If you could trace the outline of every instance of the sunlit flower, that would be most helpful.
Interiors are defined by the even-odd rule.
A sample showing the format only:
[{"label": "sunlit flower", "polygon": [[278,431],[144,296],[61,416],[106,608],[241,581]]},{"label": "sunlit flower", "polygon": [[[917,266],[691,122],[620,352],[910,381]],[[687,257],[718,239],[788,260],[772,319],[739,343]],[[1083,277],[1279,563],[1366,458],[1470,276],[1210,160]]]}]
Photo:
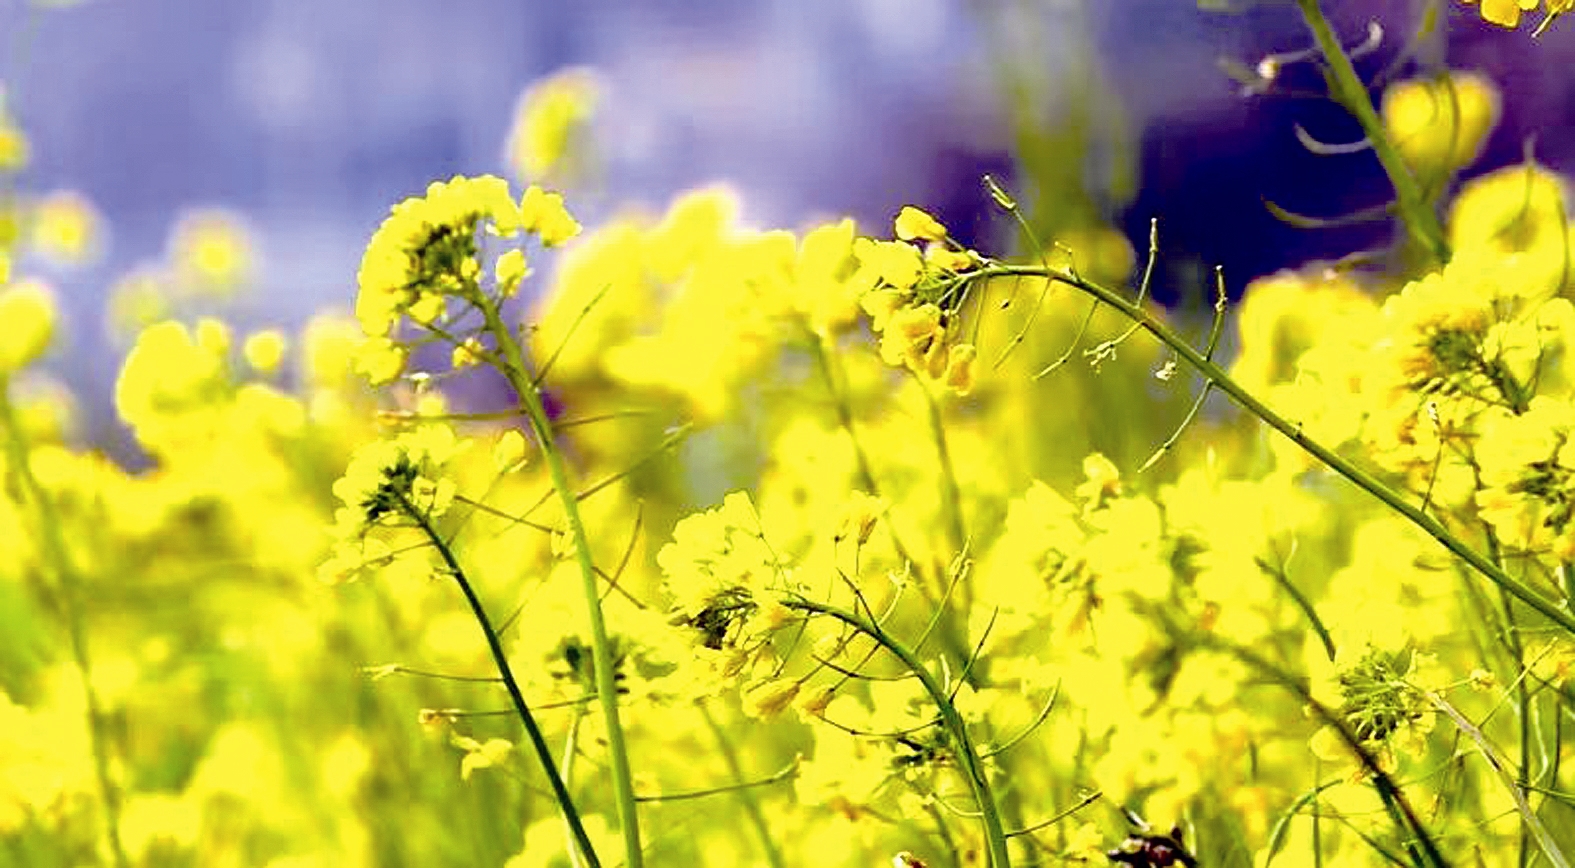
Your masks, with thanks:
[{"label": "sunlit flower", "polygon": [[369,241],[358,275],[357,316],[368,336],[389,336],[401,314],[410,314],[419,321],[434,321],[443,296],[461,293],[473,287],[481,271],[477,230],[485,223],[500,235],[509,236],[522,229],[522,217],[504,179],[493,176],[467,177],[457,176],[446,182],[433,182],[423,196],[409,198],[396,205]]},{"label": "sunlit flower", "polygon": [[445,425],[426,425],[391,439],[374,441],[363,446],[356,452],[344,474],[333,486],[333,492],[349,511],[349,529],[352,533],[387,520],[429,520],[443,514],[453,501],[457,485],[444,472],[446,464],[463,447]]},{"label": "sunlit flower", "polygon": [[946,228],[927,212],[912,206],[904,206],[894,220],[895,237],[902,241],[924,240],[929,241],[943,241],[948,235]]}]

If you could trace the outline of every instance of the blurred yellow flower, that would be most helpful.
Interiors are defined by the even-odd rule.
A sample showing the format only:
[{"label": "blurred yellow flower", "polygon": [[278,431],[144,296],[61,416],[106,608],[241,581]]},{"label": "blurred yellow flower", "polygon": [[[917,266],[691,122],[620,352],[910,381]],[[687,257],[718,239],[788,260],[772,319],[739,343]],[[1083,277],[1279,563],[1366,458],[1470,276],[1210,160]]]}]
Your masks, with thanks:
[{"label": "blurred yellow flower", "polygon": [[1451,172],[1464,167],[1478,156],[1499,114],[1499,95],[1491,81],[1478,73],[1452,72],[1435,78],[1403,81],[1391,86],[1383,95],[1382,114],[1386,129],[1402,156],[1413,169],[1426,175]]},{"label": "blurred yellow flower", "polygon": [[90,261],[101,251],[103,231],[103,217],[86,197],[74,191],[65,190],[49,193],[32,204],[29,226],[29,242],[33,250],[48,259],[61,264],[78,264]]},{"label": "blurred yellow flower", "polygon": [[534,181],[556,176],[571,176],[579,167],[581,153],[586,144],[586,132],[599,102],[601,87],[594,71],[583,67],[572,67],[557,72],[535,83],[521,95],[516,108],[506,150],[506,161],[511,172],[517,179]]},{"label": "blurred yellow flower", "polygon": [[544,190],[532,184],[523,194],[519,207],[525,231],[537,234],[544,246],[553,247],[563,244],[577,236],[581,230],[581,226],[567,211],[561,194]]},{"label": "blurred yellow flower", "polygon": [[287,344],[284,334],[276,329],[267,329],[248,336],[243,345],[242,352],[244,357],[253,370],[266,375],[276,373],[282,363]]},{"label": "blurred yellow flower", "polygon": [[19,171],[27,165],[30,152],[28,140],[22,131],[7,112],[0,108],[0,172],[9,173]]},{"label": "blurred yellow flower", "polygon": [[0,322],[6,325],[0,336],[0,376],[13,373],[30,364],[43,354],[53,337],[57,315],[53,293],[47,285],[37,280],[25,280],[0,289]]},{"label": "blurred yellow flower", "polygon": [[227,295],[245,286],[252,279],[254,270],[255,246],[252,232],[244,219],[236,213],[219,209],[205,209],[187,213],[180,217],[172,230],[168,245],[168,255],[180,288],[198,295]]}]

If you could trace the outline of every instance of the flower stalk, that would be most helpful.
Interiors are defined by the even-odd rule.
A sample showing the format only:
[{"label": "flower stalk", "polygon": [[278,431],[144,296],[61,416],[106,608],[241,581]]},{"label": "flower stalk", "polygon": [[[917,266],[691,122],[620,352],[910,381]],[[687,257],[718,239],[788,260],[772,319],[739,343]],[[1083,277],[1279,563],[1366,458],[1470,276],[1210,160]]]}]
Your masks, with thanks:
[{"label": "flower stalk", "polygon": [[943,727],[947,730],[963,772],[969,783],[978,808],[987,846],[991,868],[1010,868],[1010,860],[998,802],[990,784],[983,761],[973,742],[966,725],[946,690],[923,664],[912,649],[888,633],[877,623],[852,611],[801,597],[793,597],[783,601],[788,609],[830,617],[869,637],[896,657],[915,676],[937,708]]},{"label": "flower stalk", "polygon": [[433,525],[426,512],[403,495],[399,496],[401,511],[415,522],[423,534],[438,552],[448,573],[459,587],[485,637],[496,668],[530,740],[566,821],[587,865],[591,868],[600,868],[601,863],[588,836],[563,777],[558,771],[550,748],[526,702],[503,649],[500,636],[452,549]]},{"label": "flower stalk", "polygon": [[1395,190],[1396,206],[1408,232],[1436,265],[1449,261],[1449,247],[1435,209],[1388,136],[1366,86],[1356,72],[1351,60],[1324,13],[1319,0],[1296,0],[1299,10],[1326,62],[1326,78],[1334,101],[1347,110],[1358,123]]},{"label": "flower stalk", "polygon": [[1299,425],[1280,415],[1230,377],[1222,367],[1192,345],[1154,315],[1112,289],[1064,269],[1035,265],[1010,265],[991,263],[969,275],[972,280],[1000,277],[1035,277],[1065,283],[1117,309],[1161,342],[1244,409],[1315,457],[1330,469],[1380,500],[1383,504],[1415,525],[1496,585],[1575,637],[1575,614],[1509,574],[1448,529],[1440,521],[1406,500],[1398,491],[1361,467],[1305,435]]},{"label": "flower stalk", "polygon": [[497,301],[478,292],[476,303],[484,318],[484,329],[492,336],[502,357],[501,371],[514,390],[545,458],[549,474],[562,506],[583,584],[592,636],[594,677],[599,701],[605,720],[614,793],[625,849],[625,868],[640,868],[643,864],[637,809],[625,739],[619,716],[613,654],[601,607],[600,587],[585,527],[578,506],[578,496],[571,486],[562,453],[554,446],[554,436],[538,386],[527,371],[518,340],[504,322]]},{"label": "flower stalk", "polygon": [[129,868],[130,862],[120,836],[121,798],[111,773],[104,710],[91,676],[92,662],[80,602],[79,577],[67,551],[66,543],[54,505],[32,469],[23,431],[10,396],[9,377],[0,372],[0,432],[4,438],[7,463],[34,505],[43,555],[55,579],[73,660],[83,692],[96,786],[104,811],[104,837],[115,868]]}]

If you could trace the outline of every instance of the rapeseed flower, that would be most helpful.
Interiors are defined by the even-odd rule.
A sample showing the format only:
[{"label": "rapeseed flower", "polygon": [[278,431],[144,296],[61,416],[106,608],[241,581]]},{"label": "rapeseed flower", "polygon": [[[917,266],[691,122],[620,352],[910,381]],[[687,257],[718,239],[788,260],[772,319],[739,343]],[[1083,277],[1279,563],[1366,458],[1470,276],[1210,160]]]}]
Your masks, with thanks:
[{"label": "rapeseed flower", "polygon": [[47,349],[53,337],[57,318],[56,305],[52,292],[47,285],[37,280],[25,280],[0,288],[0,322],[5,323],[5,332],[0,338],[0,377],[16,372],[37,360]]},{"label": "rapeseed flower", "polygon": [[509,193],[507,182],[495,176],[467,177],[457,176],[446,182],[433,182],[423,196],[408,198],[396,205],[375,232],[365,252],[358,275],[357,316],[369,337],[389,337],[399,317],[416,309],[416,318],[431,321],[437,305],[445,295],[458,294],[473,286],[481,273],[480,248],[475,234],[482,223],[489,223],[499,235],[511,236],[523,227],[520,209]]},{"label": "rapeseed flower", "polygon": [[[1349,643],[1341,645],[1334,660],[1330,662],[1321,647],[1311,648],[1307,655],[1313,670],[1312,690],[1315,699],[1338,718],[1342,727],[1375,759],[1382,770],[1395,771],[1400,756],[1421,757],[1436,719],[1435,707],[1425,694],[1442,686],[1439,666],[1431,655],[1414,648],[1388,648],[1372,643]],[[1314,735],[1309,746],[1320,759],[1349,766],[1357,762],[1335,724],[1327,724]],[[1362,776],[1363,768],[1355,768],[1355,776]]]},{"label": "rapeseed flower", "polygon": [[[1484,21],[1508,28],[1517,27],[1524,12],[1537,9],[1540,4],[1538,0],[1481,0],[1480,13]],[[1535,31],[1535,35],[1540,35],[1555,19],[1575,8],[1575,0],[1546,0],[1546,15]],[[1469,4],[1478,0],[1462,0]]]}]

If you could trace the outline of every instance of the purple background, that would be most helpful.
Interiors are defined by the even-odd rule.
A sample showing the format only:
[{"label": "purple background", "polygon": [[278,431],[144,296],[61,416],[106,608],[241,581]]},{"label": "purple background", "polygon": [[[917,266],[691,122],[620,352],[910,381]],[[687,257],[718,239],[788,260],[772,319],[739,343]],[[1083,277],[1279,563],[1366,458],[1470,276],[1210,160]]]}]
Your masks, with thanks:
[{"label": "purple background", "polygon": [[[159,255],[180,209],[216,205],[244,212],[257,232],[262,263],[260,288],[243,313],[251,322],[298,323],[316,308],[351,305],[361,246],[393,202],[453,173],[497,172],[515,98],[529,82],[569,64],[593,65],[609,87],[597,127],[607,172],[599,191],[570,203],[588,222],[631,199],[658,207],[680,190],[722,179],[738,187],[752,225],[802,227],[815,218],[851,214],[877,234],[902,203],[927,204],[966,236],[989,224],[979,174],[1010,172],[1012,139],[991,52],[1004,50],[1046,75],[1048,112],[1079,95],[1066,71],[1085,35],[1125,114],[1125,136],[1095,137],[1093,161],[1136,163],[1137,199],[1091,189],[1093,202],[1141,243],[1150,216],[1162,219],[1166,296],[1215,263],[1225,264],[1234,292],[1251,277],[1317,257],[1334,257],[1390,238],[1388,226],[1315,233],[1278,224],[1261,206],[1266,197],[1294,211],[1326,216],[1373,204],[1386,188],[1370,155],[1326,159],[1306,154],[1291,134],[1294,121],[1326,141],[1349,141],[1359,134],[1337,108],[1318,100],[1243,98],[1215,64],[1223,56],[1251,65],[1266,52],[1303,48],[1308,38],[1288,4],[1258,4],[1239,16],[1201,12],[1188,0],[1091,0],[1086,33],[1064,3],[992,3],[957,0],[583,0],[571,3],[488,0],[90,0],[72,8],[34,12],[15,1],[0,8],[1,63],[10,105],[33,141],[34,161],[20,183],[25,191],[78,188],[102,208],[112,231],[106,257],[91,268],[55,277],[74,309],[70,355],[55,365],[91,393],[112,381],[116,354],[102,346],[99,312],[112,279]],[[1474,172],[1520,160],[1524,137],[1540,130],[1538,155],[1559,169],[1571,169],[1575,123],[1575,20],[1541,38],[1491,28],[1450,0],[1447,42],[1418,47],[1422,60],[1484,70],[1507,87],[1508,114]],[[1389,39],[1361,68],[1371,75],[1395,59],[1422,0],[1336,0],[1325,5],[1354,43],[1371,16],[1386,23]],[[1315,69],[1290,69],[1292,84],[1317,86]],[[1033,18],[1001,27],[1001,9]]]}]

